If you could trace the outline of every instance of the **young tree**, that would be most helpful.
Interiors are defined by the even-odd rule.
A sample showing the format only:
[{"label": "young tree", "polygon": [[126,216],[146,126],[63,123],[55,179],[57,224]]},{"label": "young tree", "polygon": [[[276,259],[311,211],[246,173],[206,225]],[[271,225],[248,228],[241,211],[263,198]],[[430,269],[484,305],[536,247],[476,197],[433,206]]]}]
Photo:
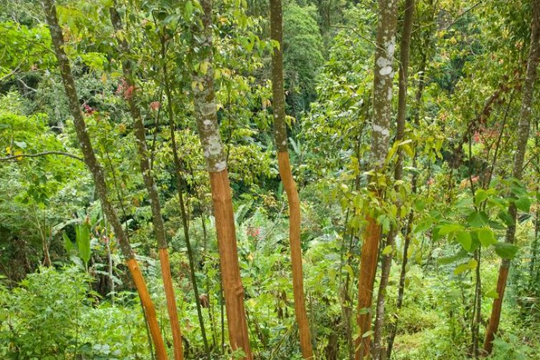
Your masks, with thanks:
[{"label": "young tree", "polygon": [[223,285],[230,344],[233,350],[242,349],[245,355],[244,359],[253,359],[249,341],[247,324],[244,306],[244,291],[240,275],[235,228],[233,207],[227,167],[227,159],[222,142],[217,119],[217,112],[214,87],[212,20],[212,0],[201,0],[202,12],[202,30],[200,36],[196,37],[198,50],[201,57],[201,61],[198,71],[194,74],[192,87],[194,98],[194,108],[200,140],[203,148],[210,180],[213,206],[220,258],[221,277]]},{"label": "young tree", "polygon": [[[397,127],[396,142],[403,141],[405,134],[405,123],[407,111],[407,92],[408,72],[410,52],[410,43],[411,39],[414,14],[414,0],[406,0],[404,5],[405,7],[405,14],[403,22],[403,27],[400,45],[399,89],[398,98]],[[393,257],[395,238],[400,229],[399,224],[388,233],[387,246],[391,247],[392,251],[383,257],[381,279],[379,287],[376,311],[376,320],[374,330],[374,335],[373,358],[376,359],[384,358],[386,354],[383,350],[382,337],[384,322],[385,312],[386,289],[388,284]],[[403,170],[403,150],[398,146],[397,155],[397,160],[394,173],[394,181],[398,181],[402,180]]]},{"label": "young tree", "polygon": [[285,103],[283,73],[283,42],[282,19],[282,0],[270,0],[270,17],[271,39],[279,44],[279,47],[275,48],[272,54],[272,85],[275,138],[277,150],[279,172],[286,192],[289,206],[289,234],[291,257],[295,314],[299,330],[300,345],[302,354],[305,359],[312,359],[313,354],[310,331],[306,309],[303,282],[301,239],[301,213],[299,196],[290,166],[287,143],[287,127],[285,119]]},{"label": "young tree", "polygon": [[[395,46],[395,35],[397,23],[397,0],[379,0],[378,21],[374,73],[373,104],[372,142],[372,165],[375,173],[370,182],[374,183],[371,190],[376,196],[381,197],[380,190],[377,185],[377,177],[379,172],[384,172],[385,159],[387,155],[390,135],[390,123],[392,112],[393,61]],[[371,326],[371,310],[374,282],[376,273],[379,243],[381,236],[381,227],[372,215],[366,215],[367,224],[361,254],[359,277],[358,284],[359,292],[357,321],[360,333],[356,341],[356,360],[360,360],[369,354],[371,338],[369,334]]]},{"label": "young tree", "polygon": [[77,93],[68,58],[64,50],[64,43],[62,31],[58,23],[54,0],[43,0],[44,9],[61,75],[66,93],[71,114],[74,119],[75,130],[82,150],[84,161],[92,174],[98,196],[101,202],[103,210],[109,222],[112,226],[116,237],[125,258],[142,303],[156,350],[158,360],[167,359],[167,354],[154,307],[140,269],[136,260],[128,239],[114,208],[108,198],[108,192],[103,170],[95,155],[81,110]]},{"label": "young tree", "polygon": [[[517,146],[514,158],[513,177],[520,181],[522,177],[524,160],[530,127],[531,115],[534,93],[534,88],[537,77],[537,69],[540,58],[540,0],[531,0],[532,13],[530,43],[529,53],[527,63],[526,77],[524,83],[522,91],[522,102],[518,127]],[[503,259],[500,266],[497,284],[497,290],[498,296],[493,302],[492,312],[486,333],[484,345],[484,351],[487,355],[491,354],[493,347],[493,341],[498,330],[503,300],[511,261],[508,259]],[[515,202],[510,202],[508,212],[512,220],[506,231],[505,242],[512,245],[515,241],[517,210]]]},{"label": "young tree", "polygon": [[[183,354],[182,337],[178,317],[176,300],[171,275],[167,239],[163,220],[161,212],[161,206],[159,196],[153,175],[148,155],[149,153],[146,142],[146,131],[138,104],[139,103],[137,87],[136,87],[132,64],[129,59],[130,53],[130,48],[125,36],[117,36],[117,40],[122,58],[122,67],[127,89],[132,89],[126,99],[129,105],[130,112],[133,119],[138,153],[139,157],[140,168],[150,201],[154,234],[158,244],[161,270],[173,340],[174,357],[178,360],[183,360]],[[116,2],[113,2],[114,6],[109,9],[111,21],[114,29],[117,34],[124,31],[121,18],[116,9]]]}]

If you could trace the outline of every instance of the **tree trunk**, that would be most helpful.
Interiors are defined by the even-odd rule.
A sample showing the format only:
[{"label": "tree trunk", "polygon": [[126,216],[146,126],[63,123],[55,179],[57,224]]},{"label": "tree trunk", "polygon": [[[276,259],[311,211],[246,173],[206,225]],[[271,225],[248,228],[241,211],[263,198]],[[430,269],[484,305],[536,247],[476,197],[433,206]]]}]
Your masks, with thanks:
[{"label": "tree trunk", "polygon": [[[540,0],[532,0],[532,20],[529,55],[528,57],[526,77],[522,92],[522,103],[519,123],[518,128],[518,136],[517,147],[514,159],[513,177],[519,180],[522,178],[524,158],[529,134],[531,114],[531,109],[533,101],[534,87],[537,76],[537,71],[540,55]],[[510,259],[503,259],[501,263],[497,285],[498,298],[494,300],[490,320],[486,332],[484,347],[485,356],[491,354],[493,347],[493,341],[498,330],[502,306],[510,264]],[[515,203],[511,201],[508,211],[512,219],[512,225],[508,226],[506,233],[505,242],[513,245],[515,240],[517,209]]]},{"label": "tree trunk", "polygon": [[[177,360],[183,360],[183,352],[182,337],[178,317],[176,300],[171,275],[167,240],[161,210],[159,195],[152,172],[148,155],[148,150],[146,142],[146,133],[140,110],[138,106],[137,90],[133,72],[132,65],[129,59],[124,58],[122,62],[122,68],[127,88],[132,90],[129,96],[126,96],[129,106],[131,115],[133,119],[141,173],[149,196],[154,232],[158,245],[160,262],[163,282],[173,339],[174,358]],[[123,31],[122,21],[115,7],[110,8],[110,17],[114,30],[118,33]],[[120,56],[129,56],[130,52],[129,45],[124,35],[122,38],[117,37],[118,46],[121,52]]]},{"label": "tree trunk", "polygon": [[283,43],[282,20],[282,0],[270,0],[270,17],[271,39],[279,43],[279,48],[275,48],[272,54],[272,77],[273,109],[276,145],[278,152],[278,165],[280,174],[287,196],[289,207],[289,234],[293,283],[293,290],[295,314],[299,330],[300,347],[304,359],[313,359],[310,329],[306,309],[303,282],[301,239],[301,213],[299,196],[290,166],[287,142],[287,130],[285,118],[285,103],[283,73]]},{"label": "tree trunk", "polygon": [[[405,5],[405,12],[402,35],[400,46],[400,61],[398,102],[396,142],[400,142],[404,139],[407,108],[407,92],[408,72],[410,53],[410,46],[414,16],[414,0],[406,0]],[[387,245],[391,247],[392,251],[388,254],[383,256],[383,260],[381,278],[378,295],[374,333],[373,359],[384,359],[386,354],[383,350],[382,337],[384,324],[386,289],[388,284],[394,251],[395,238],[400,229],[398,218],[398,226],[391,231],[388,236]],[[397,151],[397,160],[394,175],[394,180],[398,181],[402,179],[403,171],[403,152],[400,146]],[[397,213],[400,213],[399,208]]]},{"label": "tree trunk", "polygon": [[[395,35],[397,23],[397,0],[379,0],[379,9],[375,60],[374,75],[372,141],[372,164],[376,172],[383,171],[385,159],[387,154],[390,135],[390,124],[392,112],[393,59],[395,47]],[[367,215],[367,224],[361,256],[358,288],[359,286],[358,316],[357,320],[360,332],[356,342],[356,360],[362,359],[370,353],[371,336],[369,332],[371,328],[371,310],[374,281],[377,268],[377,262],[379,243],[381,235],[381,227],[372,216]],[[379,189],[374,188],[370,190],[380,197]]]},{"label": "tree trunk", "polygon": [[212,63],[213,59],[212,38],[212,0],[201,0],[201,5],[203,10],[202,19],[203,28],[199,44],[205,71],[200,70],[194,76],[193,82],[194,108],[199,134],[205,157],[210,178],[212,197],[220,257],[220,263],[226,310],[230,344],[233,351],[240,349],[245,353],[244,359],[253,359],[249,341],[247,324],[244,306],[244,291],[240,276],[232,199],[228,175],[226,156],[219,131],[213,79],[214,73]]},{"label": "tree trunk", "polygon": [[174,124],[175,114],[172,104],[173,98],[170,85],[168,69],[166,61],[166,47],[165,40],[162,36],[161,45],[161,53],[163,62],[162,66],[163,70],[163,83],[167,99],[167,109],[169,120],[169,125],[173,158],[177,183],[179,203],[183,229],[190,269],[190,274],[194,295],[198,318],[206,354],[208,359],[210,359],[210,350],[206,334],[206,330],[202,313],[201,304],[195,270],[195,261],[190,239],[189,230],[188,214],[185,205],[183,193],[185,189],[185,180],[182,175],[184,169],[181,161],[178,155],[178,150],[175,133],[175,122]]},{"label": "tree trunk", "polygon": [[102,168],[97,159],[93,150],[84,119],[80,108],[79,101],[68,58],[63,48],[64,46],[63,35],[57,19],[56,8],[53,0],[43,0],[44,9],[60,71],[68,100],[70,110],[74,120],[75,128],[85,162],[92,174],[97,193],[100,199],[104,213],[112,226],[120,247],[125,258],[136,287],[149,323],[152,338],[155,345],[158,359],[167,359],[167,354],[157,319],[155,309],[142,275],[126,235],[117,214],[108,198],[108,192]]}]

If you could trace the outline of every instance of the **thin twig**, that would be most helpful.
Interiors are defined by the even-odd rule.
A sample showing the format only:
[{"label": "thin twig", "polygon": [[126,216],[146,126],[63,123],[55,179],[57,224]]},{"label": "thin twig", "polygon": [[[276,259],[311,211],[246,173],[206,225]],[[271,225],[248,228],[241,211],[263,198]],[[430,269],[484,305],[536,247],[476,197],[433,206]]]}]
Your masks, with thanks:
[{"label": "thin twig", "polygon": [[19,160],[20,158],[27,157],[33,158],[34,157],[38,157],[50,155],[60,155],[72,158],[80,161],[84,161],[83,160],[82,158],[72,154],[64,152],[58,151],[47,151],[43,152],[34,154],[21,154],[0,158],[0,161],[2,161]]}]

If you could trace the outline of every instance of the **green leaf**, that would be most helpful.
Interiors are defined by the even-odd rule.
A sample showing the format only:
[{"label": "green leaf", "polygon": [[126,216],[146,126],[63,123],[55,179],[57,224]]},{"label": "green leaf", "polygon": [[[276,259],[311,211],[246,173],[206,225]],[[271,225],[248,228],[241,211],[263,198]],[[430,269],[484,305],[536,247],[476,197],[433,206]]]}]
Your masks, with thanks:
[{"label": "green leaf", "polygon": [[460,250],[457,254],[449,257],[442,257],[437,259],[437,262],[442,265],[446,265],[450,264],[467,256],[468,255],[467,251],[463,250]]},{"label": "green leaf", "polygon": [[493,289],[491,290],[484,295],[489,298],[498,299],[499,297],[499,295],[497,291],[495,290],[497,289]]},{"label": "green leaf", "polygon": [[439,231],[439,235],[443,236],[448,234],[457,232],[463,230],[463,226],[459,224],[454,224],[447,224],[440,226]]},{"label": "green leaf", "polygon": [[24,142],[14,141],[14,144],[23,149],[27,147],[27,144]]},{"label": "green leaf", "polygon": [[506,259],[513,259],[519,249],[516,245],[511,244],[503,242],[499,243],[495,243],[495,250],[496,252],[501,258]]},{"label": "green leaf", "polygon": [[482,228],[477,231],[478,238],[483,247],[487,247],[496,243],[498,242],[495,238],[493,231],[489,228]]},{"label": "green leaf", "polygon": [[476,269],[477,265],[477,261],[474,259],[470,259],[469,262],[462,264],[458,265],[455,269],[453,274],[458,275],[468,270],[472,270]]},{"label": "green leaf", "polygon": [[69,253],[74,250],[73,244],[66,233],[64,232],[63,231],[62,235],[64,242],[64,246],[66,251]]},{"label": "green leaf", "polygon": [[487,224],[488,218],[487,214],[485,214],[485,212],[472,211],[467,218],[467,222],[470,226],[475,227],[481,227]]},{"label": "green leaf", "polygon": [[420,222],[415,226],[414,233],[418,233],[423,232],[430,228],[432,224],[432,222],[430,219],[426,219]]},{"label": "green leaf", "polygon": [[521,197],[517,200],[515,202],[516,207],[520,210],[524,212],[528,212],[530,211],[531,201],[529,197],[525,196]]},{"label": "green leaf", "polygon": [[473,199],[470,197],[465,197],[457,202],[456,207],[470,207],[473,203]]},{"label": "green leaf", "polygon": [[461,231],[457,233],[456,238],[457,240],[467,252],[471,250],[472,240],[470,233],[467,231]]},{"label": "green leaf", "polygon": [[383,249],[382,254],[383,255],[387,255],[391,253],[392,251],[392,247],[391,245],[388,245]]},{"label": "green leaf", "polygon": [[76,240],[79,256],[84,262],[87,266],[91,256],[90,237],[90,226],[85,223],[76,226]]},{"label": "green leaf", "polygon": [[185,3],[183,15],[185,19],[185,20],[189,20],[191,18],[194,9],[192,1],[189,0]]},{"label": "green leaf", "polygon": [[514,222],[511,216],[505,211],[501,211],[500,213],[499,211],[498,217],[508,226],[512,226]]},{"label": "green leaf", "polygon": [[482,202],[488,198],[488,193],[483,189],[478,189],[475,195],[474,202],[476,206],[479,206],[481,203]]}]

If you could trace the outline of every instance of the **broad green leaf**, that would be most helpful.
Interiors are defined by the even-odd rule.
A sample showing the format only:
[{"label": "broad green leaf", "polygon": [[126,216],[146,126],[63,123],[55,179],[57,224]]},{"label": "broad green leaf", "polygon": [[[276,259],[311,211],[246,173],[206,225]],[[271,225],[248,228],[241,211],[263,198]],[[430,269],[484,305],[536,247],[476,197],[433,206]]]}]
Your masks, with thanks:
[{"label": "broad green leaf", "polygon": [[440,226],[439,231],[439,235],[443,236],[463,230],[463,226],[459,224],[454,224],[447,224]]},{"label": "broad green leaf", "polygon": [[467,231],[459,231],[456,235],[457,240],[462,246],[465,250],[469,251],[471,250],[472,240],[470,233]]},{"label": "broad green leaf", "polygon": [[62,238],[63,236],[65,250],[69,253],[74,250],[73,244],[66,233],[64,232],[62,232]]},{"label": "broad green leaf", "polygon": [[76,226],[76,240],[79,256],[84,262],[86,266],[89,261],[91,256],[90,237],[90,226],[85,223]]},{"label": "broad green leaf", "polygon": [[477,190],[475,195],[474,202],[476,206],[479,206],[482,202],[488,198],[488,193],[484,189],[481,189]]},{"label": "broad green leaf", "polygon": [[482,228],[477,231],[478,238],[483,247],[487,247],[496,243],[497,241],[495,238],[493,231],[489,228]]},{"label": "broad green leaf", "polygon": [[516,207],[520,210],[524,212],[528,212],[530,211],[531,201],[529,197],[525,196],[521,197],[517,200],[515,202]]},{"label": "broad green leaf", "polygon": [[472,227],[481,227],[487,224],[488,218],[487,214],[485,214],[485,212],[472,211],[467,218],[467,223]]},{"label": "broad green leaf", "polygon": [[519,249],[516,245],[511,244],[503,242],[495,244],[495,250],[498,255],[502,258],[507,259],[513,259]]}]

